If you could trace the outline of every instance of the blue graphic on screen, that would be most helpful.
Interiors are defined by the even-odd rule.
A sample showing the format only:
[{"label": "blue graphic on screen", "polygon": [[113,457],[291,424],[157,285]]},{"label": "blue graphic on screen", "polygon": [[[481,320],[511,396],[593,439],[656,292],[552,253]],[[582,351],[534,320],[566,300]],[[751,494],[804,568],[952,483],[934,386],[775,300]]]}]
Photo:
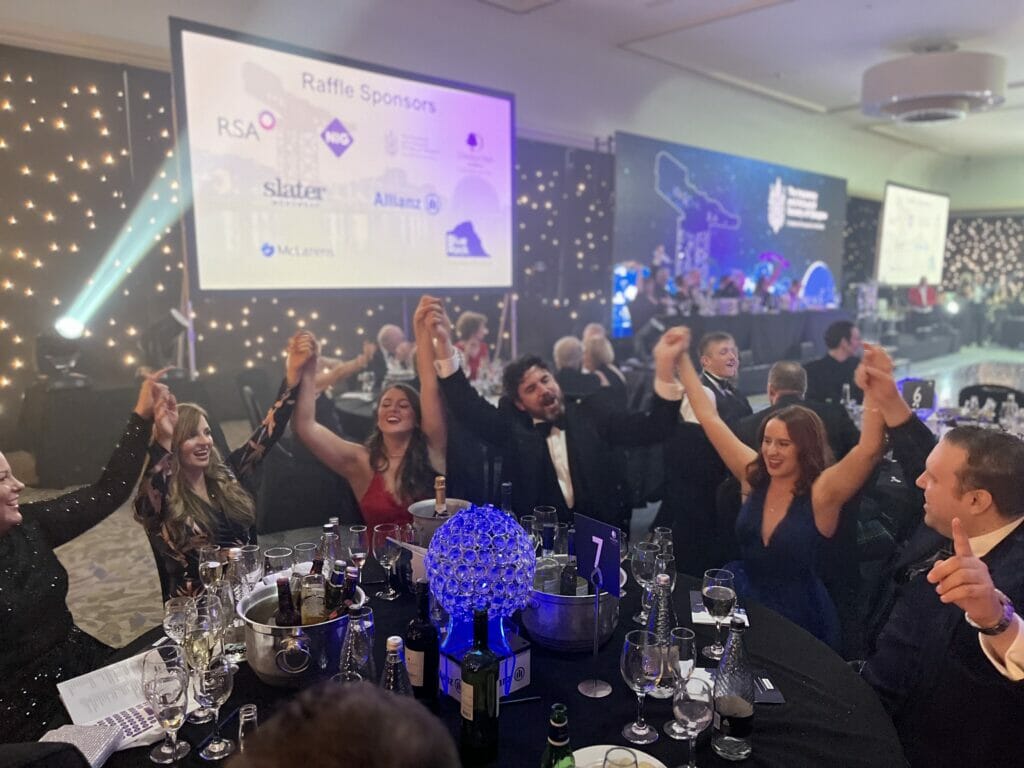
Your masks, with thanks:
[{"label": "blue graphic on screen", "polygon": [[[685,145],[619,132],[615,138],[616,179],[615,184],[614,259],[617,266],[629,261],[645,263],[658,245],[664,247],[673,277],[699,276],[703,286],[716,283],[725,274],[741,275],[745,293],[750,294],[761,276],[770,291],[779,296],[793,281],[801,281],[800,295],[810,304],[832,304],[838,299],[836,284],[841,274],[842,233],[845,223],[846,183],[843,179]],[[614,305],[616,325],[628,314],[628,306]],[[613,325],[614,335],[629,335],[629,326]]]},{"label": "blue graphic on screen", "polygon": [[471,221],[466,221],[459,224],[453,229],[446,232],[447,255],[451,257],[484,257],[488,256],[479,237],[476,232]]}]

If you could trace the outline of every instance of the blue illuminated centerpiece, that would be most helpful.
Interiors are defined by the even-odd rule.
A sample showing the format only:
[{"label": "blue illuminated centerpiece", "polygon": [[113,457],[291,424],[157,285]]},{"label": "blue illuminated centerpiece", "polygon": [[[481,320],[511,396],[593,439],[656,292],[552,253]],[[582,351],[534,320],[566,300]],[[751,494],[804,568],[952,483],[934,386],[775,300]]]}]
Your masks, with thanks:
[{"label": "blue illuminated centerpiece", "polygon": [[526,606],[533,582],[535,566],[535,552],[527,535],[514,518],[489,505],[480,507],[473,505],[456,514],[436,531],[430,543],[425,561],[431,592],[449,614],[448,632],[442,645],[443,652],[454,655],[471,646],[473,608],[483,605],[489,606],[490,623],[488,636],[491,649],[500,654],[511,654],[504,626],[504,619]]}]

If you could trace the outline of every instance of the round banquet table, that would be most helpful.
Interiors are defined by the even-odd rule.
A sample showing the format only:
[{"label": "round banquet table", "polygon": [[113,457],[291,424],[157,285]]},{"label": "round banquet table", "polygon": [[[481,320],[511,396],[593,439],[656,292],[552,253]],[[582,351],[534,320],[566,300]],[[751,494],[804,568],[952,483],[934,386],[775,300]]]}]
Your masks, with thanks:
[{"label": "round banquet table", "polygon": [[[750,624],[744,639],[755,670],[764,671],[787,700],[782,705],[756,705],[752,755],[744,765],[789,768],[833,766],[886,768],[907,765],[894,727],[872,689],[833,651],[781,616],[754,603],[747,606]],[[625,633],[634,627],[631,617],[636,612],[639,592],[632,580],[620,607],[620,625],[598,656],[598,675],[613,686],[610,697],[590,700],[577,692],[577,683],[593,675],[592,655],[558,653],[532,645],[531,684],[509,696],[511,700],[539,695],[539,700],[501,705],[499,766],[536,766],[546,743],[549,706],[556,701],[568,704],[571,743],[574,749],[596,744],[628,745],[620,734],[622,727],[636,716],[636,698],[621,679],[618,661]],[[271,716],[277,706],[295,692],[262,685],[246,664],[241,664],[230,701],[222,708],[222,718],[244,703],[257,703],[261,723]],[[384,640],[390,634],[400,634],[415,612],[414,599],[406,593],[392,603],[371,599],[374,614],[378,671],[383,668]],[[657,743],[639,748],[672,767],[685,762],[687,745],[664,736],[660,728],[672,717],[669,701],[646,698],[645,718],[660,731]],[[674,596],[679,623],[692,626],[688,604],[688,589],[700,589],[697,581],[681,575]],[[149,766],[148,747],[116,752],[106,764],[112,768]],[[457,740],[460,708],[454,699],[441,696],[440,716]],[[711,750],[706,731],[696,751],[699,766],[730,766]],[[144,650],[162,635],[157,627],[118,653],[119,659]],[[185,725],[179,735],[195,747],[210,734],[211,725]],[[695,626],[698,650],[713,638],[713,627]],[[211,765],[199,759],[194,748],[181,766]],[[232,720],[223,731],[226,736],[237,737],[237,720]]]}]

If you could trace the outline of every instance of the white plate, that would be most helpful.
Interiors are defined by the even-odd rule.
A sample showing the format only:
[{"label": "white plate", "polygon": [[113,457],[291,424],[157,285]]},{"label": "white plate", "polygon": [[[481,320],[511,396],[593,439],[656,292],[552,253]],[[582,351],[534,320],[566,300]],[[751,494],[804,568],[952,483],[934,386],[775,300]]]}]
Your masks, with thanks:
[{"label": "white plate", "polygon": [[[577,768],[601,768],[606,754],[609,750],[624,745],[594,745],[574,750],[573,755]],[[639,768],[667,768],[663,762],[631,746],[626,748],[633,752],[636,756]]]}]

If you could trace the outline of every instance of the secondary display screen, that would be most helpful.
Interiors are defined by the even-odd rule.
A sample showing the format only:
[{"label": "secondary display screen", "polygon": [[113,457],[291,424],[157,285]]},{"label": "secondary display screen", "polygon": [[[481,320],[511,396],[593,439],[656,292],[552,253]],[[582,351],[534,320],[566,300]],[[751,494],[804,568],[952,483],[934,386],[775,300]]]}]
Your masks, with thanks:
[{"label": "secondary display screen", "polygon": [[182,164],[183,195],[191,196],[192,208],[186,219],[193,284],[202,291],[466,288],[506,288],[512,286],[513,140],[514,101],[511,95],[382,69],[174,19],[171,26],[176,115]]},{"label": "secondary display screen", "polygon": [[922,276],[930,286],[941,283],[949,215],[949,196],[920,190],[889,183],[886,187],[880,227],[877,266],[877,279],[880,284],[901,286],[917,284]]}]

